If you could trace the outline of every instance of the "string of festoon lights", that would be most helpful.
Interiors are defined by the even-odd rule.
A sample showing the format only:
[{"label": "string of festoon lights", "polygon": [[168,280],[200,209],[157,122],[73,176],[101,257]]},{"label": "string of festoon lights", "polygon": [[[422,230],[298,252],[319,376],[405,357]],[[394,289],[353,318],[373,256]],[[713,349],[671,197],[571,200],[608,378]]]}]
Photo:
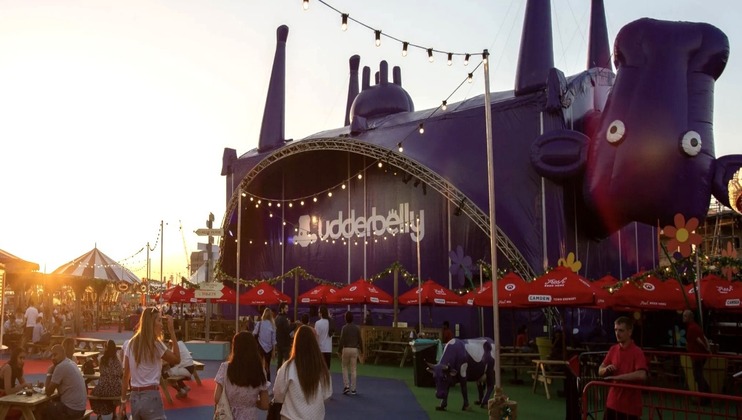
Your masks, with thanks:
[{"label": "string of festoon lights", "polygon": [[[480,56],[482,59],[472,71],[467,73],[466,77],[433,111],[401,140],[397,144],[397,149],[402,154],[404,150],[403,144],[409,137],[417,131],[420,135],[424,134],[426,121],[439,111],[446,111],[449,99],[467,82],[473,83],[474,73],[488,58],[488,54],[486,50],[477,53],[467,52],[451,52],[429,47],[403,40],[395,36],[383,32],[383,31],[350,16],[350,14],[341,11],[323,0],[317,0],[317,2],[337,13],[341,19],[341,30],[346,31],[348,27],[349,22],[353,22],[373,32],[374,36],[374,42],[377,47],[381,46],[381,37],[389,39],[401,44],[402,48],[402,56],[406,57],[410,48],[418,49],[426,52],[428,59],[431,63],[435,61],[435,54],[444,54],[447,59],[447,65],[452,66],[454,56],[464,56],[463,65],[467,67],[472,57]],[[302,0],[302,6],[305,11],[309,9],[310,0]]]},{"label": "string of festoon lights", "polygon": [[[353,22],[371,31],[374,36],[374,43],[377,47],[381,46],[382,38],[390,39],[400,44],[402,48],[401,53],[403,57],[407,56],[411,47],[425,52],[429,62],[433,63],[435,60],[435,55],[445,55],[447,65],[452,66],[454,57],[464,57],[463,63],[466,67],[472,57],[483,56],[483,52],[459,52],[447,51],[425,46],[421,44],[409,42],[387,33],[350,16],[350,14],[341,11],[323,0],[317,0],[317,2],[325,6],[338,14],[341,19],[341,23],[340,27],[342,31],[346,31],[350,22]],[[302,6],[305,11],[309,9],[310,0],[302,0]]]}]

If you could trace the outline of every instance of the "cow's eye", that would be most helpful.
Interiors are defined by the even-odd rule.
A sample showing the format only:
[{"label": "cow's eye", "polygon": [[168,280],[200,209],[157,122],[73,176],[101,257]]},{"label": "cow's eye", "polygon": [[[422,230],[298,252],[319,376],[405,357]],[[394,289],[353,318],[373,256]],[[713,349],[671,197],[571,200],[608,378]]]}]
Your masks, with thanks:
[{"label": "cow's eye", "polygon": [[690,156],[696,156],[701,151],[702,143],[700,134],[695,131],[691,130],[684,134],[681,140],[681,147],[684,153]]},{"label": "cow's eye", "polygon": [[620,142],[624,138],[625,132],[625,127],[624,123],[620,120],[614,120],[609,126],[606,132],[606,138],[608,142],[614,144]]}]

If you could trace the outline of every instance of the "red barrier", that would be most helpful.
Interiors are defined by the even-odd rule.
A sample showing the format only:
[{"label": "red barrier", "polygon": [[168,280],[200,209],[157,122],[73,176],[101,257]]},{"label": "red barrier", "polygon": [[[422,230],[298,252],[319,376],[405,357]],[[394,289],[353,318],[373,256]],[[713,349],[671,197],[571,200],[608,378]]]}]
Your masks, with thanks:
[{"label": "red barrier", "polygon": [[602,419],[608,390],[611,386],[626,389],[637,389],[642,392],[643,410],[641,418],[647,420],[660,419],[664,420],[687,419],[734,420],[742,418],[742,397],[721,394],[693,392],[685,390],[636,385],[616,382],[592,381],[584,385],[581,401],[581,416],[583,420],[594,419]]}]

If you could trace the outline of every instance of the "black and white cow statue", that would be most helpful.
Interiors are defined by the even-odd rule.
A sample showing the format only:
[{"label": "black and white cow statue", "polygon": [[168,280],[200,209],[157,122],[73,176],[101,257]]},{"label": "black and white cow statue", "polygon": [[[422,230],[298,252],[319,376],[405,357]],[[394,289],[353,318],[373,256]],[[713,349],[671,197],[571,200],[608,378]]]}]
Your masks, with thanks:
[{"label": "black and white cow statue", "polygon": [[446,345],[440,360],[437,365],[429,364],[428,370],[433,374],[436,386],[436,398],[441,398],[441,403],[437,410],[446,410],[449,388],[459,382],[464,402],[462,410],[469,409],[467,381],[477,381],[478,399],[475,403],[486,409],[487,402],[493,393],[494,389],[495,377],[494,371],[495,365],[493,339],[486,338],[462,339],[452,339]]}]

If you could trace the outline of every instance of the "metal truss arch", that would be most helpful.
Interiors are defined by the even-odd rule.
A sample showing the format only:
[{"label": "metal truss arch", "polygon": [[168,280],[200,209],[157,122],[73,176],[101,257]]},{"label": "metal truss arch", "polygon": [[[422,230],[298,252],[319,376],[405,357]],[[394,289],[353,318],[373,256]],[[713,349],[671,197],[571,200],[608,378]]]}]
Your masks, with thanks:
[{"label": "metal truss arch", "polygon": [[[288,157],[306,152],[329,151],[348,152],[375,159],[398,168],[417,178],[444,196],[467,216],[489,237],[489,216],[476,206],[472,205],[470,199],[452,184],[426,167],[400,153],[347,137],[321,138],[301,140],[283,147],[268,155],[247,173],[231,196],[224,219],[224,229],[228,228],[229,215],[233,212],[238,202],[238,194],[247,188],[256,177],[265,169]],[[497,231],[497,243],[498,249],[506,258],[515,272],[527,280],[535,278],[535,273],[517,248],[498,226]]]}]

